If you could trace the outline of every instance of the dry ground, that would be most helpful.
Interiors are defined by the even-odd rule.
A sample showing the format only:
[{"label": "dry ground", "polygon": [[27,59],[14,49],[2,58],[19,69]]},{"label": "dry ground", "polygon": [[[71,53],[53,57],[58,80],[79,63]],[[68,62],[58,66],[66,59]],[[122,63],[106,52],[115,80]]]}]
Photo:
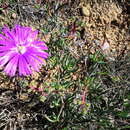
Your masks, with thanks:
[{"label": "dry ground", "polygon": [[[0,10],[0,30],[5,24],[11,27],[15,24],[20,24],[26,26],[30,26],[41,31],[40,32],[39,37],[46,41],[49,48],[50,57],[47,61],[46,66],[41,69],[41,72],[28,77],[18,77],[18,76],[11,78],[2,72],[2,67],[0,74],[0,129],[6,130],[11,129],[15,130],[16,129],[36,129],[40,130],[45,129],[61,129],[66,130],[70,129],[74,130],[83,129],[94,130],[125,129],[130,128],[130,114],[129,110],[130,106],[130,88],[129,78],[130,76],[130,61],[129,56],[130,46],[129,41],[130,43],[130,4],[128,0],[120,1],[118,0],[113,2],[107,1],[71,0],[35,0],[37,1],[30,0],[26,1],[18,0],[7,0],[5,1],[1,1]],[[35,90],[30,89],[30,86],[36,86]],[[38,92],[39,88],[43,88],[42,92]]]}]

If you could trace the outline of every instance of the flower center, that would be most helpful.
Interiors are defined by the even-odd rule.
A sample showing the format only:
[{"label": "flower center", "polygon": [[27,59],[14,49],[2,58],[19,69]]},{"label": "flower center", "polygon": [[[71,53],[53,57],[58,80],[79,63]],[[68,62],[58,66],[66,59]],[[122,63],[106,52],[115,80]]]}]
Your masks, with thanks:
[{"label": "flower center", "polygon": [[26,47],[24,46],[19,45],[18,47],[17,45],[17,51],[22,54],[24,54],[26,51]]}]

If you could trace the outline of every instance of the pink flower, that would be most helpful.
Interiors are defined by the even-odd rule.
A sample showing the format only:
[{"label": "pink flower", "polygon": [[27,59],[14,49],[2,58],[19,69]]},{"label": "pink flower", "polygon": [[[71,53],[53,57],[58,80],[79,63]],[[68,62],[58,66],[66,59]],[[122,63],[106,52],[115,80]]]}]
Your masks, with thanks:
[{"label": "pink flower", "polygon": [[2,29],[2,34],[0,34],[0,66],[3,67],[4,67],[4,72],[11,76],[15,76],[16,72],[18,72],[20,76],[25,75],[23,76],[30,75],[35,71],[37,71],[38,72],[41,67],[44,63],[44,59],[48,58],[48,53],[44,51],[48,49],[44,41],[39,41],[41,40],[37,38],[38,32],[39,31],[35,31],[30,27],[23,27],[19,25],[15,25],[15,27],[11,30],[5,26],[3,30]]}]

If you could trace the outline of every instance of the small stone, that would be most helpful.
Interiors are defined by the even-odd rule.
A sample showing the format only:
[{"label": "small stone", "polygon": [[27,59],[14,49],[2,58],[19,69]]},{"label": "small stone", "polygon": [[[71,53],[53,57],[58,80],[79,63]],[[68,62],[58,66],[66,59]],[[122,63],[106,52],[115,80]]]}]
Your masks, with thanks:
[{"label": "small stone", "polygon": [[90,7],[88,4],[87,6],[83,6],[82,9],[82,11],[85,16],[89,16],[90,14],[90,9],[89,11]]},{"label": "small stone", "polygon": [[12,18],[16,19],[17,16],[16,13],[12,13]]}]

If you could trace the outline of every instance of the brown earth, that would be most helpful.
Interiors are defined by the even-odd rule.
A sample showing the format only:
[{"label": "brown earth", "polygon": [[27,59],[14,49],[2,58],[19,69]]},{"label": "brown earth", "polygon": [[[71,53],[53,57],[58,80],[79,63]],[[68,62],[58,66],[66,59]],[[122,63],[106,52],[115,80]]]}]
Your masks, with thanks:
[{"label": "brown earth", "polygon": [[[99,50],[103,52],[106,56],[107,60],[113,61],[118,58],[122,57],[130,51],[130,29],[129,31],[130,23],[130,5],[128,1],[124,0],[124,2],[117,2],[119,1],[113,2],[108,1],[98,2],[92,2],[95,0],[88,2],[85,0],[80,0],[74,1],[68,0],[60,1],[58,5],[54,0],[49,5],[47,10],[41,7],[35,8],[32,1],[23,1],[19,0],[20,3],[13,7],[9,7],[5,8],[1,11],[0,20],[0,24],[1,28],[6,24],[10,26],[14,25],[16,23],[21,23],[19,24],[30,26],[36,29],[38,29],[46,27],[50,33],[45,35],[44,40],[49,41],[53,35],[53,39],[57,39],[62,36],[60,34],[60,25],[68,29],[69,31],[63,37],[68,40],[68,47],[73,56],[79,58],[82,54],[87,55],[89,51],[89,53],[93,53]],[[51,70],[45,72],[44,68],[39,74],[35,76],[35,75],[30,78],[28,77],[24,79],[18,77],[12,78],[7,77],[1,70],[0,75],[0,93],[4,93],[0,97],[1,98],[0,102],[6,106],[10,106],[8,102],[12,102],[12,98],[16,105],[19,100],[22,108],[22,103],[25,101],[31,100],[32,92],[30,92],[24,88],[20,88],[20,84],[25,84],[25,86],[29,86],[31,84],[38,86],[39,84],[45,86],[44,82],[49,83],[56,79],[54,77],[55,73],[60,73],[60,66],[57,66]],[[78,71],[75,72],[76,74],[72,76],[74,81],[80,78],[82,81],[82,78],[79,73],[83,71],[86,72],[86,68],[83,70],[81,63]],[[58,21],[53,21],[50,25],[49,23],[53,17],[53,15],[56,15]],[[53,7],[56,3],[59,8],[54,9],[58,12],[55,13]],[[13,90],[13,93],[9,94],[3,92],[9,90]],[[12,106],[10,111],[17,110],[17,107]],[[38,103],[34,101],[31,103],[31,107]],[[44,11],[42,17],[38,10]],[[77,24],[78,21],[82,21],[82,26]],[[45,0],[45,4],[42,4],[44,7],[49,0]],[[52,88],[48,91],[53,92]],[[11,95],[15,95],[13,98]],[[19,116],[17,120],[20,120]],[[71,24],[71,29],[69,28]],[[124,69],[122,67],[122,72]],[[80,33],[80,36],[77,34]],[[5,102],[2,100],[5,99]],[[124,75],[127,73],[126,71]],[[25,107],[23,111],[25,111]],[[26,81],[23,83],[24,80]],[[9,99],[8,94],[10,97]]]},{"label": "brown earth", "polygon": [[93,47],[94,47],[98,45],[100,48],[110,59],[122,55],[130,50],[129,35],[129,24],[128,22],[129,16],[127,13],[127,9],[124,7],[120,5],[115,2],[110,2],[106,1],[106,2],[92,4],[90,3],[85,3],[87,4],[81,3],[80,5],[82,9],[83,19],[86,25],[85,30],[88,35],[87,36],[87,40],[89,39],[91,42],[91,49],[90,51],[94,52]]}]

